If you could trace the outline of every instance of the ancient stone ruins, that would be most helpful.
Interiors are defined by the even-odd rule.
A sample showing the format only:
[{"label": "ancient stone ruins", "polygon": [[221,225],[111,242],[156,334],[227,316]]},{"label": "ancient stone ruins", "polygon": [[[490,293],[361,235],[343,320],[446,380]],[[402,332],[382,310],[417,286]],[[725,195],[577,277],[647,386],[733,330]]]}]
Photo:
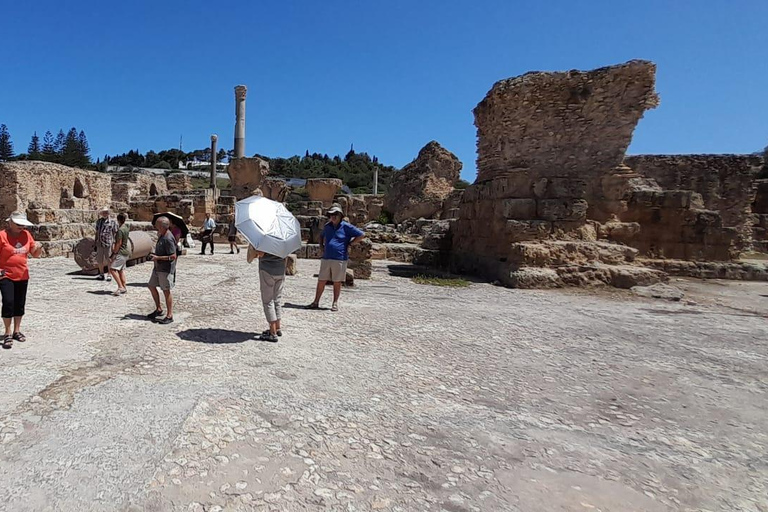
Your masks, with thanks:
[{"label": "ancient stone ruins", "polygon": [[[97,173],[44,162],[0,163],[0,215],[24,209],[35,224],[34,235],[43,242],[46,256],[71,255],[84,238],[92,237],[97,210],[106,205],[128,214],[133,230],[149,230],[153,214],[174,210],[193,226],[200,226],[206,213],[214,214],[223,233],[236,201],[257,193],[287,204],[301,222],[305,243],[297,257],[320,258],[319,237],[328,207],[339,203],[352,223],[366,227],[368,241],[355,249],[351,266],[355,278],[369,278],[372,258],[412,263],[483,277],[515,288],[608,285],[624,288],[663,281],[670,275],[767,280],[765,267],[744,257],[752,251],[768,252],[768,181],[757,178],[764,165],[761,157],[745,155],[625,155],[636,125],[647,111],[660,105],[655,89],[655,64],[643,60],[589,71],[535,72],[497,82],[474,110],[477,133],[477,180],[465,190],[455,189],[463,164],[439,143],[432,141],[396,176],[387,195],[350,195],[341,193],[343,183],[337,179],[310,179],[299,191],[271,174],[267,160],[237,156],[229,163],[230,189],[194,189],[185,173]],[[244,154],[245,86],[237,86],[236,91],[236,143],[238,156]]]}]

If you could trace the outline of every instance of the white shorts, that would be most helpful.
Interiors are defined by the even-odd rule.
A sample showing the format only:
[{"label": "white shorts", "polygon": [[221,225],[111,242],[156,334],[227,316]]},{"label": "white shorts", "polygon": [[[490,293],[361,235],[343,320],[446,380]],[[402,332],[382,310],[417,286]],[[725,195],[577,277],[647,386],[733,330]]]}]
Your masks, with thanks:
[{"label": "white shorts", "polygon": [[111,269],[119,271],[124,269],[127,263],[127,257],[123,255],[118,254],[111,263],[110,266]]}]

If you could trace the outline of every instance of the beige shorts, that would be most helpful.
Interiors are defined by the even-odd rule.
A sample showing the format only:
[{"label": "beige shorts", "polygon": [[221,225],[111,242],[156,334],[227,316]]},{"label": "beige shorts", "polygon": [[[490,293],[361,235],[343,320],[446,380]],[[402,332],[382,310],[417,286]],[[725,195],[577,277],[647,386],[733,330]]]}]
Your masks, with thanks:
[{"label": "beige shorts", "polygon": [[101,272],[104,267],[109,267],[110,263],[111,247],[107,246],[97,245],[96,252],[96,261],[99,267],[99,272]]},{"label": "beige shorts", "polygon": [[169,273],[165,272],[158,272],[154,269],[149,280],[148,286],[152,288],[159,288],[164,291],[168,291],[172,289],[175,283],[175,278],[174,274]]},{"label": "beige shorts", "polygon": [[337,260],[322,259],[318,279],[321,281],[344,282],[346,278],[347,261]]}]

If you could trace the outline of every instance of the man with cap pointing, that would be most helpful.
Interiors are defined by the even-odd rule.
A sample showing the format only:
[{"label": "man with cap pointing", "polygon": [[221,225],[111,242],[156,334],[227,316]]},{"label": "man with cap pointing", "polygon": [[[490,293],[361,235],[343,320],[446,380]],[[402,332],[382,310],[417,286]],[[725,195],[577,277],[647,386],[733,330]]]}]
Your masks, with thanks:
[{"label": "man with cap pointing", "polygon": [[331,311],[338,311],[338,303],[342,284],[346,278],[346,270],[349,257],[348,250],[349,246],[364,238],[364,232],[353,225],[343,220],[344,214],[341,208],[337,205],[333,205],[328,212],[329,220],[323,229],[320,245],[323,249],[323,255],[318,280],[315,299],[308,307],[312,309],[318,309],[320,300],[326,286],[329,281],[333,283],[333,302]]}]

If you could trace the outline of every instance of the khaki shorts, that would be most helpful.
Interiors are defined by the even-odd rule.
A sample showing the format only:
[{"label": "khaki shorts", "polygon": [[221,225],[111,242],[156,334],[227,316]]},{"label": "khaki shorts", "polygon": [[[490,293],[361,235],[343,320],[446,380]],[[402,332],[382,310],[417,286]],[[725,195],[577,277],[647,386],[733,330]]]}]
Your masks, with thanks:
[{"label": "khaki shorts", "polygon": [[347,261],[337,260],[322,259],[318,279],[321,281],[344,282],[346,278]]},{"label": "khaki shorts", "polygon": [[127,263],[127,257],[123,255],[118,254],[115,258],[110,265],[111,269],[119,271],[124,269]]},{"label": "khaki shorts", "polygon": [[160,272],[153,270],[149,281],[148,286],[152,288],[159,288],[164,291],[170,291],[174,286],[175,281],[175,277],[173,274],[165,272]]},{"label": "khaki shorts", "polygon": [[96,252],[96,260],[99,267],[99,272],[101,272],[104,267],[109,267],[110,263],[111,247],[107,246],[97,245]]}]

